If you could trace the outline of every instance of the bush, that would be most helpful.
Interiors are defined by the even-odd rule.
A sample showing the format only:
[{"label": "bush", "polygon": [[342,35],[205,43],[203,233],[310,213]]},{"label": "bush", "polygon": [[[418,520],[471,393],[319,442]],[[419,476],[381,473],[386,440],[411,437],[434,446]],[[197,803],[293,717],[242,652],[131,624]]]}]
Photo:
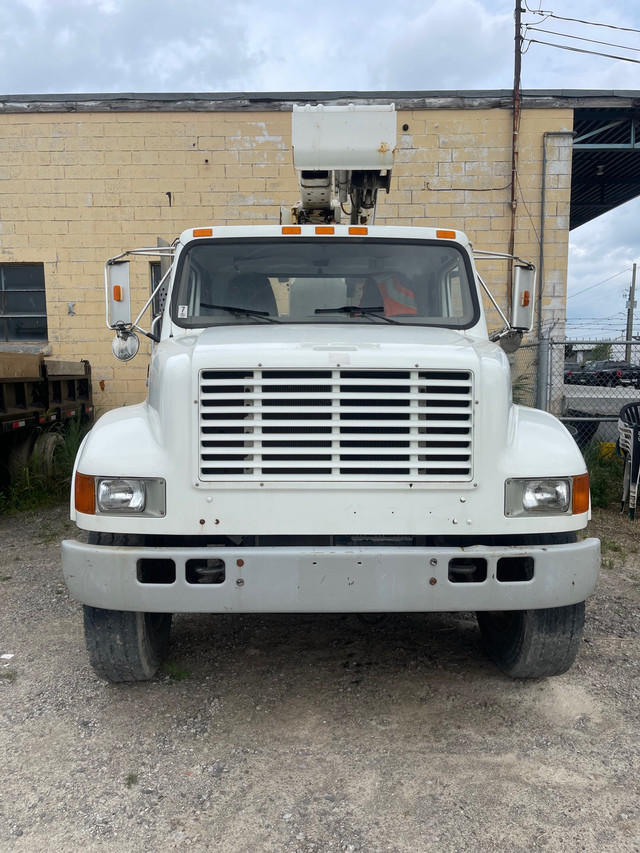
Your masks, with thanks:
[{"label": "bush", "polygon": [[592,507],[608,508],[615,504],[620,504],[622,496],[624,461],[615,451],[603,452],[602,446],[597,442],[591,441],[584,451],[584,456],[589,474]]},{"label": "bush", "polygon": [[[36,447],[27,465],[0,494],[0,514],[36,509],[68,500],[75,458],[81,443],[92,424],[73,419],[63,426],[47,433],[41,433],[36,439]],[[38,454],[38,446],[42,447],[43,453]],[[45,436],[47,441],[41,441]]]}]

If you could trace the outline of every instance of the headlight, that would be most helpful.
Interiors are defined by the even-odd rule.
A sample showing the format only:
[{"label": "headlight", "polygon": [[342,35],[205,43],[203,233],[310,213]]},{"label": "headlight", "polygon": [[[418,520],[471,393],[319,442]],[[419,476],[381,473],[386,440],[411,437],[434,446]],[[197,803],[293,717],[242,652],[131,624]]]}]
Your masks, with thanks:
[{"label": "headlight", "polygon": [[144,480],[118,478],[116,479],[99,479],[97,486],[97,504],[99,512],[120,512],[124,511],[136,513],[140,513],[145,509],[146,501],[146,492]]},{"label": "headlight", "polygon": [[74,504],[77,511],[85,514],[138,515],[149,517],[161,517],[165,515],[166,501],[166,481],[160,478],[96,477],[77,472],[75,479]]},{"label": "headlight", "polygon": [[512,517],[524,516],[534,514],[560,515],[570,513],[572,506],[572,478],[546,478],[542,479],[512,479],[506,481],[505,494],[505,515]]}]

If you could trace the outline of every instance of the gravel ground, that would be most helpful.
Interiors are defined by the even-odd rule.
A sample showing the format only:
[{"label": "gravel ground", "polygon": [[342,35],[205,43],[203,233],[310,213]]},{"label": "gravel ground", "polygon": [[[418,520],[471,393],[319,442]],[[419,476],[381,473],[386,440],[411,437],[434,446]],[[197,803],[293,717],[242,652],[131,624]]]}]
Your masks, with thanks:
[{"label": "gravel ground", "polygon": [[63,507],[41,513],[0,518],[0,656],[0,688],[0,852],[100,851],[154,853],[178,848],[221,853],[282,853],[470,851],[640,851],[640,731],[637,676],[640,663],[640,527],[613,513],[598,513],[589,531],[603,538],[603,570],[597,592],[588,604],[584,641],[576,664],[565,677],[529,682],[512,681],[500,674],[481,652],[472,614],[402,615],[371,629],[350,616],[175,616],[169,661],[162,675],[148,684],[115,686],[97,680],[89,668],[82,634],[80,605],[68,597],[60,570],[59,541],[74,532]]}]

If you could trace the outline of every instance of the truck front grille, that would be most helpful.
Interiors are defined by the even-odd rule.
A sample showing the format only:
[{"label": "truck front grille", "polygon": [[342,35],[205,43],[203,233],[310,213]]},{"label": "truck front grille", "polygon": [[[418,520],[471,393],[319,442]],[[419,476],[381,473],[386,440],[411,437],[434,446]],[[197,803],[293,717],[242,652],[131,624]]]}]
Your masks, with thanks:
[{"label": "truck front grille", "polygon": [[199,425],[199,477],[204,481],[270,480],[431,481],[469,481],[472,477],[473,394],[472,373],[465,371],[427,370],[334,370],[202,370],[200,376]]}]

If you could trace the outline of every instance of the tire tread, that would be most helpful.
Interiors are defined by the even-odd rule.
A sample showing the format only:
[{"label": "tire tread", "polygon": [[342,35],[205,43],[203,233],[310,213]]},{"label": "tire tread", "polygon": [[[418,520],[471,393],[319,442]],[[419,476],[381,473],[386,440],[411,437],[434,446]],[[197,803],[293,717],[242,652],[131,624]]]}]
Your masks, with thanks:
[{"label": "tire tread", "polygon": [[567,672],[574,662],[580,647],[584,624],[585,602],[561,607],[519,611],[513,612],[509,630],[499,630],[491,613],[478,613],[477,618],[485,646],[489,654],[505,673],[515,678],[536,678],[556,676]]}]

